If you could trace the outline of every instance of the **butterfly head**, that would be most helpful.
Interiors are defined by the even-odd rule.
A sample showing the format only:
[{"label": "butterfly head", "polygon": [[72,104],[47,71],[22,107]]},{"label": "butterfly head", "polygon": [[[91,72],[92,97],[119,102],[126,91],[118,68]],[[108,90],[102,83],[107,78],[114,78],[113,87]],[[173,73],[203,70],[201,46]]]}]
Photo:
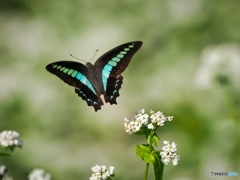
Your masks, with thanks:
[{"label": "butterfly head", "polygon": [[94,70],[94,65],[92,63],[88,62],[87,61],[86,66],[89,71],[89,72],[93,72]]}]

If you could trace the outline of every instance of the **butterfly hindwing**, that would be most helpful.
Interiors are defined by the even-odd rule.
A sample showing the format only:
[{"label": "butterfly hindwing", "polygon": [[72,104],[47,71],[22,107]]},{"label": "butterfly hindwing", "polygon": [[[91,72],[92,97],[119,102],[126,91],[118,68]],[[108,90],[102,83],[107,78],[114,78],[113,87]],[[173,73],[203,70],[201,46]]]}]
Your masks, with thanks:
[{"label": "butterfly hindwing", "polygon": [[116,104],[116,99],[119,95],[119,90],[121,87],[122,82],[123,78],[120,74],[125,70],[134,54],[138,51],[142,44],[142,42],[140,41],[135,41],[133,42],[129,42],[114,48],[101,56],[96,62],[94,65],[99,70],[102,77],[102,83],[103,89],[105,93],[104,95],[105,97],[105,101],[110,103],[111,104]]},{"label": "butterfly hindwing", "polygon": [[119,76],[115,77],[117,76],[111,76],[108,78],[108,82],[109,82],[107,86],[107,90],[104,97],[105,98],[105,102],[109,102],[111,104],[117,104],[116,99],[119,95],[119,90],[121,87],[122,82],[123,78],[120,74]]},{"label": "butterfly hindwing", "polygon": [[87,67],[82,64],[77,62],[67,61],[59,61],[50,64],[46,66],[46,69],[57,76],[65,82],[70,85],[75,87],[75,91],[82,99],[86,101],[89,106],[93,106],[95,110],[96,111],[102,107],[103,103],[99,95],[94,86],[91,82],[89,74]]},{"label": "butterfly hindwing", "polygon": [[100,109],[102,108],[100,107],[104,104],[103,103],[102,99],[98,96],[97,96],[90,91],[89,90],[87,87],[88,86],[84,86],[80,89],[76,87],[75,90],[75,91],[78,95],[78,96],[82,97],[82,99],[86,101],[88,105],[89,106],[93,106],[95,110],[96,111]]}]

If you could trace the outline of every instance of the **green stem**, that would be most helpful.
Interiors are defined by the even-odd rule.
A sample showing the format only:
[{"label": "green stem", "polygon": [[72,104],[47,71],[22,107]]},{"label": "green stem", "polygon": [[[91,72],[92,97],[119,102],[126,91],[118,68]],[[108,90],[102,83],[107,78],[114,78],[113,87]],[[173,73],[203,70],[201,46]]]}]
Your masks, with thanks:
[{"label": "green stem", "polygon": [[145,169],[144,176],[143,180],[147,180],[148,173],[149,167],[149,163],[146,163]]}]

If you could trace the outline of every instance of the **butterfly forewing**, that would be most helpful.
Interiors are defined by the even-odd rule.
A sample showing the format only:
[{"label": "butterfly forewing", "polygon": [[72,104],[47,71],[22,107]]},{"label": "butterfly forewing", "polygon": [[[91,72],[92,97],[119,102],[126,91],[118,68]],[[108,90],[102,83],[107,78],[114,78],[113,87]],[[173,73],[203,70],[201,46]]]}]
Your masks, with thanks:
[{"label": "butterfly forewing", "polygon": [[70,85],[76,87],[81,86],[81,82],[80,79],[84,80],[85,76],[87,78],[88,71],[86,67],[86,66],[83,65],[79,63],[70,61],[57,61],[59,62],[54,62],[46,66],[46,69],[57,76],[65,82]]},{"label": "butterfly forewing", "polygon": [[142,42],[140,41],[136,41],[132,42],[126,43],[116,47],[109,51],[104,54],[100,57],[98,59],[95,63],[94,66],[102,70],[103,73],[105,69],[107,72],[108,70],[111,74],[112,75],[118,75],[122,73],[125,70],[134,54],[137,52],[142,45]]},{"label": "butterfly forewing", "polygon": [[116,104],[116,99],[119,95],[119,90],[121,87],[123,76],[122,78],[121,73],[125,70],[134,54],[138,51],[142,44],[142,42],[140,41],[135,41],[133,42],[125,43],[125,44],[118,46],[104,54],[98,59],[94,65],[98,70],[99,68],[102,78],[102,83],[103,89],[105,93],[105,100],[106,102],[110,102],[110,104]]}]

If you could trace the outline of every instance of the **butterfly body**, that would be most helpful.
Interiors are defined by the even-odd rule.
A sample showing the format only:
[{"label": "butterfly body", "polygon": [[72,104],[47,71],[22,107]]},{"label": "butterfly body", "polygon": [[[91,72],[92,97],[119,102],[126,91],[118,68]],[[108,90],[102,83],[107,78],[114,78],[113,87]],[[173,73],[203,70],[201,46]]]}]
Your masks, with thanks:
[{"label": "butterfly body", "polygon": [[86,101],[89,106],[93,106],[96,111],[100,109],[103,104],[103,100],[101,98],[102,94],[106,103],[117,104],[116,99],[119,95],[119,90],[121,87],[123,78],[121,74],[127,67],[132,57],[138,50],[141,47],[142,43],[141,41],[135,41],[133,42],[129,42],[112,49],[104,54],[93,64],[88,62],[84,65],[80,63],[71,61],[60,61],[52,63],[46,66],[46,69],[60,78],[65,82],[71,86],[75,86],[75,91],[82,99]]}]

